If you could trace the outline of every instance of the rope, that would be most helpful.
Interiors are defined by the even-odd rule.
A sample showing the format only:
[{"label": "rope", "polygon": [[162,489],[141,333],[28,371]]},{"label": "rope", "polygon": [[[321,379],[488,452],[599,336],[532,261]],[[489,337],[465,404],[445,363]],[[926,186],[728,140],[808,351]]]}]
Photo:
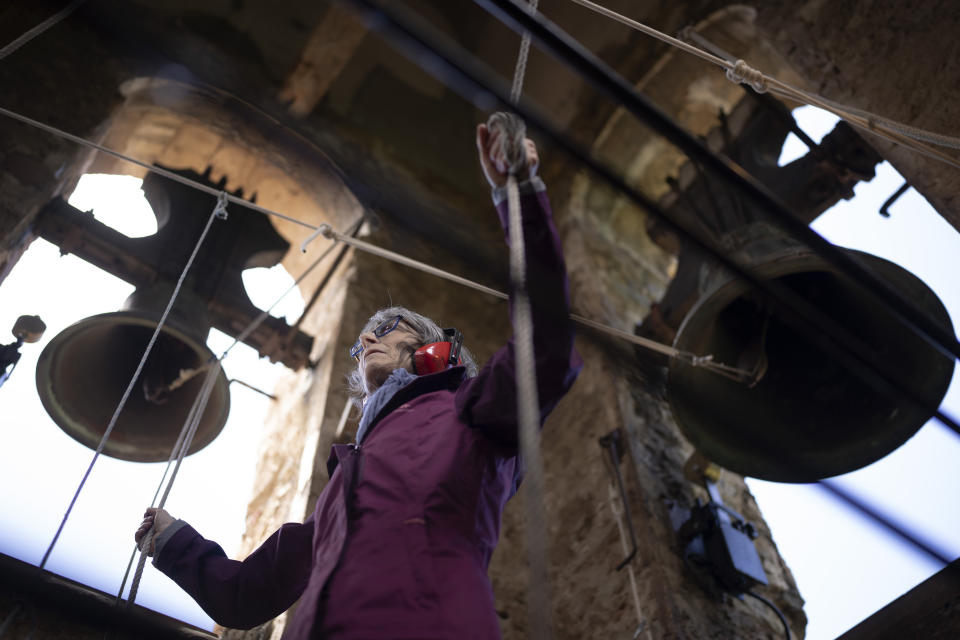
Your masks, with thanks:
[{"label": "rope", "polygon": [[[517,174],[526,164],[524,147],[525,127],[522,120],[511,114],[495,113],[489,118],[488,125],[491,130],[500,129],[506,138],[505,150],[509,166],[507,179],[508,221],[510,244],[510,271],[512,294],[512,319],[514,338],[514,354],[516,365],[516,391],[520,454],[525,470],[526,491],[523,502],[525,513],[525,538],[530,575],[528,591],[528,611],[532,639],[552,638],[551,603],[547,551],[547,516],[544,502],[545,486],[543,465],[540,447],[540,415],[535,366],[531,304],[527,290],[525,248]],[[522,88],[522,76],[525,66],[525,59],[522,64],[518,62],[518,71],[513,84]]]},{"label": "rope", "polygon": [[[514,105],[518,103],[522,94],[522,90],[529,53],[531,38],[529,32],[524,32],[521,38],[521,42],[517,60],[515,67],[511,90],[511,101]],[[532,14],[537,11],[539,0],[528,0],[527,6]]]},{"label": "rope", "polygon": [[0,49],[0,60],[2,60],[30,41],[35,38],[67,17],[86,0],[75,0],[55,14],[43,21]]},{"label": "rope", "polygon": [[[714,361],[712,355],[700,356],[673,347],[584,317],[577,314],[570,314],[570,318],[578,324],[621,339],[641,347],[684,362],[692,366],[703,368],[736,380],[742,382],[751,380],[753,373]],[[366,242],[337,232],[326,224],[321,224],[318,230],[325,238],[349,245],[360,250],[461,285],[503,300],[509,300],[508,295],[497,290]]]},{"label": "rope", "polygon": [[[168,474],[173,463],[180,451],[184,440],[191,424],[191,418],[194,412],[199,397],[199,393],[190,409],[169,456],[160,481],[150,502],[152,508],[156,503]],[[134,545],[131,555],[128,561],[127,566],[116,597],[115,606],[121,601],[123,592],[137,553],[141,548],[149,548],[149,543],[141,545]],[[152,541],[153,528],[149,532]],[[203,390],[203,386],[201,386],[201,393]]]},{"label": "rope", "polygon": [[[510,273],[512,292],[512,315],[520,457],[525,468],[526,491],[523,501],[525,516],[525,541],[530,575],[528,585],[528,615],[532,638],[539,640],[553,638],[547,547],[548,537],[544,474],[540,445],[540,415],[535,363],[532,314],[526,279],[525,248],[517,174],[528,167],[525,146],[526,126],[517,115],[499,112],[491,115],[486,126],[492,131],[499,129],[505,141],[504,149],[508,166],[507,180],[508,224],[510,243]],[[531,39],[529,32],[522,33],[511,89],[511,102],[516,106],[521,98]],[[536,13],[539,0],[528,0],[527,8],[532,13]]]},{"label": "rope", "polygon": [[[960,149],[960,138],[932,132],[908,125],[865,111],[846,106],[789,85],[752,67],[743,60],[728,60],[665,34],[588,0],[570,0],[577,4],[725,69],[727,78],[736,83],[746,83],[759,93],[770,92],[779,96],[827,110],[860,129],[879,136],[931,158],[939,160],[953,167],[960,168],[960,161],[923,143],[928,143],[953,149]],[[711,50],[719,51],[701,36],[693,37],[691,29],[684,32]]]},{"label": "rope", "polygon": [[221,217],[225,213],[224,206],[224,201],[227,196],[221,192],[218,195],[218,202],[208,219],[206,224],[175,286],[169,301],[152,335],[136,369],[98,444],[90,463],[83,476],[54,536],[41,561],[39,567],[43,569],[62,532],[68,518],[94,466],[111,434],[135,384],[141,373],[156,341],[177,298],[186,276],[214,220]]},{"label": "rope", "polygon": [[631,28],[714,64],[729,69],[729,64],[726,60],[708,53],[689,44],[629,18],[588,0],[571,0],[571,1],[599,14],[614,20]]},{"label": "rope", "polygon": [[[176,478],[183,460],[187,453],[201,421],[217,378],[222,366],[219,358],[213,367],[209,369],[203,386],[194,403],[185,425],[189,425],[188,429],[178,452],[173,471],[162,496],[157,506],[158,509],[163,509]],[[131,584],[131,590],[127,599],[126,608],[129,609],[134,603],[145,566],[148,551],[153,540],[154,535],[153,526],[143,538],[141,554]]]}]

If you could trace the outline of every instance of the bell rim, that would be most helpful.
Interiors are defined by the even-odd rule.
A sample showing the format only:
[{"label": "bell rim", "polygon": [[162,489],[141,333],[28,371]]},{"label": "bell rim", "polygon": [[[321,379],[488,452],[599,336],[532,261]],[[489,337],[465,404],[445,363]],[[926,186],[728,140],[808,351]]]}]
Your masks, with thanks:
[{"label": "bell rim", "polygon": [[[722,442],[722,438],[707,438],[707,431],[696,432],[687,426],[681,416],[686,412],[678,409],[676,377],[685,373],[694,372],[695,368],[686,362],[670,359],[666,385],[667,399],[676,423],[686,439],[713,462],[735,473],[764,480],[787,483],[806,483],[855,471],[886,457],[914,436],[930,419],[922,421],[915,428],[903,429],[897,438],[892,438],[886,443],[896,445],[880,455],[853,456],[849,463],[832,465],[822,472],[795,471],[783,473],[767,471],[774,457],[762,457],[759,464],[742,464],[744,458],[724,455],[723,449],[732,447],[710,444]],[[678,329],[673,344],[675,349],[697,353],[696,337],[689,331],[699,313],[708,307],[715,307],[718,314],[741,296],[756,288],[736,276],[718,280],[688,311]],[[812,251],[798,251],[794,249],[773,255],[769,261],[755,266],[751,271],[766,281],[790,275],[816,271],[830,271],[828,263]],[[953,332],[953,320],[939,296],[919,276],[890,260],[860,250],[844,249],[867,263],[867,266],[879,272],[892,268],[899,271],[915,286],[919,286],[930,305],[922,310]],[[935,390],[940,403],[948,390],[953,376],[954,366],[948,366],[944,371]],[[695,373],[704,373],[701,368]]]},{"label": "bell rim", "polygon": [[[121,318],[132,324],[152,329],[156,328],[158,318],[148,313],[135,310],[119,310],[85,317],[62,330],[46,344],[38,357],[35,374],[35,379],[40,400],[51,421],[66,435],[80,444],[95,451],[103,434],[94,436],[90,430],[71,419],[69,429],[59,422],[54,415],[70,416],[54,399],[51,371],[55,362],[54,353],[71,339],[92,328],[97,323]],[[212,394],[223,398],[223,410],[211,429],[203,433],[198,433],[186,455],[191,455],[205,448],[221,433],[229,416],[230,404],[229,384],[221,367]],[[181,341],[208,359],[216,356],[210,348],[173,324],[165,323],[160,331]],[[128,454],[125,450],[118,452],[108,439],[101,453],[110,457],[131,462],[166,462],[170,454],[162,456]],[[80,437],[89,432],[90,437]],[[104,431],[108,423],[103,423]]]}]

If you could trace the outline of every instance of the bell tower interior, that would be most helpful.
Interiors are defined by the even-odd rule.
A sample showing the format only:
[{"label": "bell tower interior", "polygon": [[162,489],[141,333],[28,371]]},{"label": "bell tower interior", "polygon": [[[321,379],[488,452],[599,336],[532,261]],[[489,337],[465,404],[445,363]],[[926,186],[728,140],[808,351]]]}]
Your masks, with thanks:
[{"label": "bell tower interior", "polygon": [[[14,452],[4,482],[17,490],[0,512],[0,568],[0,636],[101,638],[108,620],[159,637],[280,639],[285,615],[249,631],[216,627],[193,604],[166,608],[161,575],[148,566],[138,605],[118,614],[114,602],[136,522],[150,498],[186,412],[209,363],[260,314],[240,280],[243,269],[280,265],[295,279],[306,308],[301,318],[268,318],[225,363],[211,415],[170,496],[169,509],[242,559],[283,523],[306,520],[327,483],[330,445],[354,442],[357,426],[345,381],[355,364],[346,354],[375,310],[399,303],[460,331],[481,364],[512,335],[507,303],[314,234],[320,224],[497,290],[509,289],[507,248],[475,155],[474,130],[497,104],[445,79],[442,66],[410,53],[384,32],[391,13],[408,14],[441,46],[455,46],[496,89],[513,75],[519,37],[490,7],[509,1],[372,3],[384,14],[367,23],[350,9],[356,2],[86,0],[46,31],[0,56],[0,107],[114,151],[107,154],[0,113],[0,265],[0,306],[15,317],[54,307],[77,313],[84,330],[50,326],[41,343],[18,339],[23,358],[0,389],[1,449]],[[955,635],[960,595],[948,565],[926,554],[920,576],[899,582],[897,571],[878,561],[848,583],[858,542],[800,492],[861,486],[841,475],[835,485],[805,486],[880,460],[897,480],[873,495],[874,504],[904,499],[907,529],[923,531],[931,520],[956,523],[953,439],[921,463],[901,464],[900,452],[942,426],[925,420],[939,411],[949,419],[955,357],[923,340],[816,250],[784,242],[775,211],[604,92],[598,72],[573,68],[535,40],[521,102],[564,137],[532,128],[567,263],[573,312],[633,339],[583,327],[577,332],[585,369],[542,430],[551,606],[557,638],[757,638],[792,637],[894,638],[928,630]],[[806,228],[894,166],[907,194],[899,204],[877,202],[875,217],[890,215],[919,255],[958,234],[955,168],[841,122],[812,142],[790,115],[798,104],[729,80],[720,69],[570,2],[549,2],[539,10],[714,156],[737,163]],[[611,2],[609,8],[807,91],[929,131],[956,136],[960,17],[948,1],[906,8],[853,2]],[[186,277],[164,352],[182,351],[135,379],[134,419],[148,436],[115,440],[90,476],[95,497],[81,498],[46,571],[37,566],[141,352],[208,220],[211,229]],[[507,505],[489,576],[504,639],[529,637],[524,492]],[[157,232],[136,239],[114,231],[65,201],[82,175],[141,177],[158,224]],[[104,308],[87,309],[87,284],[58,288],[29,258],[41,239],[124,282]],[[849,249],[955,341],[953,291]],[[847,332],[827,346],[808,347],[806,331],[743,276],[789,290]],[[66,3],[13,1],[0,9],[0,48],[64,9]],[[783,543],[798,534],[834,560],[807,588]],[[798,485],[765,514],[747,477]],[[919,216],[899,207],[916,194],[930,202],[939,226],[921,241]],[[781,166],[777,158],[788,136],[803,136],[809,152]],[[912,402],[862,380],[863,368],[889,378]],[[854,597],[871,583],[890,585],[883,599],[864,605]],[[749,376],[732,381],[703,366],[708,356]],[[637,347],[636,337],[682,351],[672,358]],[[788,534],[772,523],[784,511],[804,511]],[[600,162],[628,187],[617,189],[584,162]],[[837,356],[856,343],[871,357],[845,364]],[[24,396],[43,425],[14,408],[11,395]],[[240,515],[228,527],[217,521],[226,502]],[[215,217],[219,194],[231,195],[226,220]],[[160,167],[196,184],[176,183],[147,167]],[[820,625],[827,612],[840,613],[829,634]],[[53,497],[38,499],[32,490],[53,484]],[[61,445],[80,451],[69,460],[55,455]],[[159,444],[148,441],[160,426],[171,427]],[[27,270],[30,283],[4,297]],[[733,274],[725,257],[745,268]]]}]

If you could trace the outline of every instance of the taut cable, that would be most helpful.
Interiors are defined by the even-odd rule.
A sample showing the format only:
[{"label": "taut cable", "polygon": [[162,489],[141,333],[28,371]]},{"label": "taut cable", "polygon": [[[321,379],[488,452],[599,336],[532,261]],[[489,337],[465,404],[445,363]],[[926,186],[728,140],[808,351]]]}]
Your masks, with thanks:
[{"label": "taut cable", "polygon": [[[699,356],[647,338],[589,319],[577,314],[570,314],[570,318],[578,324],[626,341],[641,347],[684,362],[690,365],[706,369],[727,377],[731,377],[742,382],[748,381],[752,376],[751,372],[714,361],[711,355]],[[508,295],[500,291],[372,244],[335,231],[329,225],[320,224],[319,233],[329,239],[349,245],[360,250],[409,267],[462,285],[500,299],[507,300]]]}]

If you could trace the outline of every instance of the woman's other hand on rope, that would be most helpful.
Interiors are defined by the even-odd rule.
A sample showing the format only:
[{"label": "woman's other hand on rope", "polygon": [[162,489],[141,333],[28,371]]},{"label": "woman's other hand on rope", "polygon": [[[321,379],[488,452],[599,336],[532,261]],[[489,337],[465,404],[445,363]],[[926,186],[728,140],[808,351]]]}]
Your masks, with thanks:
[{"label": "woman's other hand on rope", "polygon": [[150,507],[146,509],[143,520],[134,535],[136,542],[139,548],[142,541],[148,532],[153,526],[153,535],[150,541],[150,547],[146,554],[151,557],[154,555],[155,549],[154,541],[164,530],[174,522],[174,518],[165,510]]},{"label": "woman's other hand on rope", "polygon": [[[503,136],[500,131],[491,131],[484,122],[477,125],[476,140],[480,161],[486,178],[492,188],[502,187],[506,184],[509,166],[507,161]],[[529,138],[525,138],[524,145],[526,156],[526,168],[518,174],[518,179],[522,181],[535,176],[539,163],[539,157],[535,143]]]}]

